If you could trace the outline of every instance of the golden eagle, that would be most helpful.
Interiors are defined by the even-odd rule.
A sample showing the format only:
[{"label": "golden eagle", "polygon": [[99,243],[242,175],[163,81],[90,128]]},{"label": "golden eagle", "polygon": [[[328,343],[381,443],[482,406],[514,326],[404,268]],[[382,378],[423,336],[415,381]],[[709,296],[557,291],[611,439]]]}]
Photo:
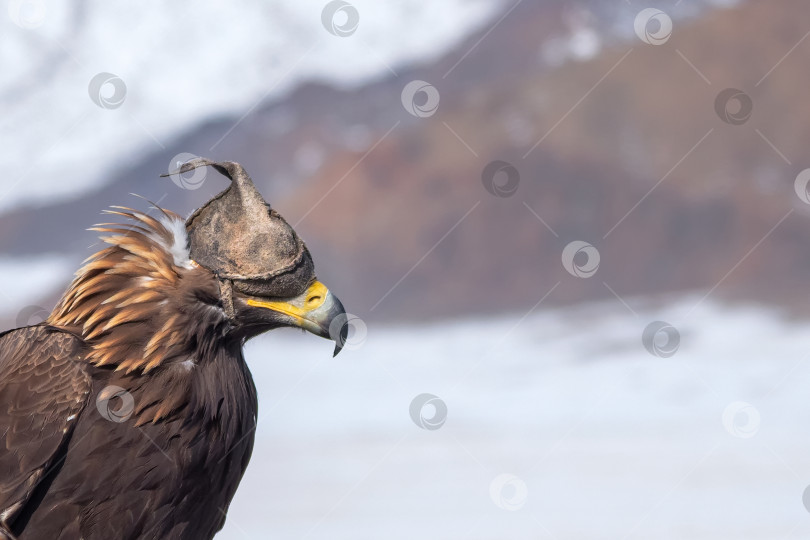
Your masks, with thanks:
[{"label": "golden eagle", "polygon": [[94,226],[108,246],[87,260],[48,319],[43,323],[0,334],[0,540],[210,539],[224,524],[226,512],[251,456],[257,415],[257,394],[242,353],[244,341],[276,327],[295,326],[337,341],[336,355],[348,334],[343,305],[315,278],[313,262],[303,242],[281,216],[265,202],[240,164],[198,158],[183,165],[176,174],[209,165],[230,179],[231,185],[186,220],[166,210],[155,216],[119,206],[108,212],[128,219],[129,223]]}]

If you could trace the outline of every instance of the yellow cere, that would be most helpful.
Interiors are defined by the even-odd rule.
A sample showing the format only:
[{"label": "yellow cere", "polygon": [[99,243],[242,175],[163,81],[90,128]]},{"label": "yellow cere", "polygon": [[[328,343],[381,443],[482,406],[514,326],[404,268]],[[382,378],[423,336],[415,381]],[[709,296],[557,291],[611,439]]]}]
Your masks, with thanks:
[{"label": "yellow cere", "polygon": [[307,290],[304,294],[288,302],[277,302],[248,299],[247,304],[253,307],[260,307],[277,311],[298,318],[303,318],[309,313],[317,309],[323,305],[326,299],[328,292],[327,286],[316,280]]}]

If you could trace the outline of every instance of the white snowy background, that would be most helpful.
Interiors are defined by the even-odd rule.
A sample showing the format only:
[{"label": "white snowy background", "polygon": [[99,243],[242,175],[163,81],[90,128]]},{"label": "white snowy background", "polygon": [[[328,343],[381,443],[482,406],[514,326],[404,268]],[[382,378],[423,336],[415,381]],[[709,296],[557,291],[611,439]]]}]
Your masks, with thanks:
[{"label": "white snowy background", "polygon": [[[806,426],[810,419],[810,327],[758,306],[723,306],[693,295],[661,304],[626,298],[630,310],[617,301],[525,314],[396,328],[370,327],[363,346],[330,359],[330,344],[296,332],[269,334],[248,345],[246,355],[262,394],[256,453],[231,511],[224,538],[399,539],[625,539],[764,540],[809,538],[810,516],[802,501],[810,479]],[[648,322],[660,318],[680,331],[680,347],[669,359],[653,356],[642,345],[641,334]],[[409,405],[415,396],[427,392],[439,397],[448,408],[446,424],[434,431],[421,429],[409,417]],[[422,412],[429,420],[433,413],[429,406]]]},{"label": "white snowy background", "polygon": [[[801,497],[810,481],[810,458],[807,451],[810,325],[759,306],[723,306],[696,294],[657,305],[643,299],[499,316],[398,327],[369,327],[365,341],[333,360],[329,342],[295,332],[277,332],[249,343],[246,353],[262,397],[255,455],[219,538],[430,539],[797,539],[810,537],[810,517]],[[305,79],[352,86],[386,75],[390,67],[436,57],[493,19],[503,4],[495,0],[352,1],[362,15],[355,40],[340,40],[326,33],[320,21],[323,0],[156,2],[123,3],[96,0],[76,4],[8,1],[8,14],[0,14],[0,104],[0,141],[4,166],[0,195],[0,212],[27,202],[77,196],[104,181],[105,173],[125,166],[151,144],[159,146],[199,122],[228,113],[240,115],[257,104],[280,98]],[[11,259],[0,256],[0,297],[5,313],[15,313],[36,293],[68,279],[71,271],[59,258]],[[127,83],[126,101],[115,111],[102,110],[88,99],[88,81],[99,72],[112,72]],[[655,357],[640,342],[645,324],[660,318],[680,330],[680,347],[671,359]],[[409,416],[410,402],[421,393],[436,394],[449,408],[446,423],[438,430],[420,429]],[[597,55],[599,38],[586,32],[571,42],[568,57]],[[21,8],[35,28],[18,26]]]}]

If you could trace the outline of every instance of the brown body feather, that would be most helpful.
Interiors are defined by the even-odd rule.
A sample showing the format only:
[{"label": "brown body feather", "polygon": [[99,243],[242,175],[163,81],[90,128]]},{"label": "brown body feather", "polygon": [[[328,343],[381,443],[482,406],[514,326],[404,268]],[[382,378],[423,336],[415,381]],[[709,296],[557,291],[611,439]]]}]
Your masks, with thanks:
[{"label": "brown body feather", "polygon": [[[231,323],[220,305],[218,279],[209,271],[183,258],[182,219],[167,212],[159,220],[133,210],[121,209],[114,212],[133,221],[133,226],[99,225],[109,246],[88,259],[45,324],[0,335],[0,539],[194,539],[211,538],[224,522],[224,516],[251,454],[256,416],[256,392],[241,352],[244,338],[230,334]],[[134,400],[130,418],[123,422],[111,421],[101,409],[113,386],[122,388]]]}]

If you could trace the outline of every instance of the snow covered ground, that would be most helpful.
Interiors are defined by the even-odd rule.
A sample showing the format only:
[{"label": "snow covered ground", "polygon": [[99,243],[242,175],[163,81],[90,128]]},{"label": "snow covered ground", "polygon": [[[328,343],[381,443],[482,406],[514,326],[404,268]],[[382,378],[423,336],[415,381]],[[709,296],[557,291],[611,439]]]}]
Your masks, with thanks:
[{"label": "snow covered ground", "polygon": [[[332,360],[330,343],[298,332],[277,331],[248,344],[246,353],[260,391],[260,420],[254,458],[231,509],[222,539],[296,538],[325,539],[697,539],[762,540],[807,538],[810,534],[810,515],[803,505],[803,493],[810,482],[810,399],[810,322],[796,322],[760,307],[730,307],[688,296],[657,307],[639,300],[628,301],[637,316],[616,302],[519,315],[391,328],[370,327],[365,344]],[[410,417],[412,399],[428,392],[447,404],[447,421],[438,429],[421,429]],[[653,356],[642,343],[643,328],[657,319],[671,323],[680,334],[679,347],[669,358],[663,333],[656,342],[663,357]],[[420,411],[429,423],[435,401]]]}]

